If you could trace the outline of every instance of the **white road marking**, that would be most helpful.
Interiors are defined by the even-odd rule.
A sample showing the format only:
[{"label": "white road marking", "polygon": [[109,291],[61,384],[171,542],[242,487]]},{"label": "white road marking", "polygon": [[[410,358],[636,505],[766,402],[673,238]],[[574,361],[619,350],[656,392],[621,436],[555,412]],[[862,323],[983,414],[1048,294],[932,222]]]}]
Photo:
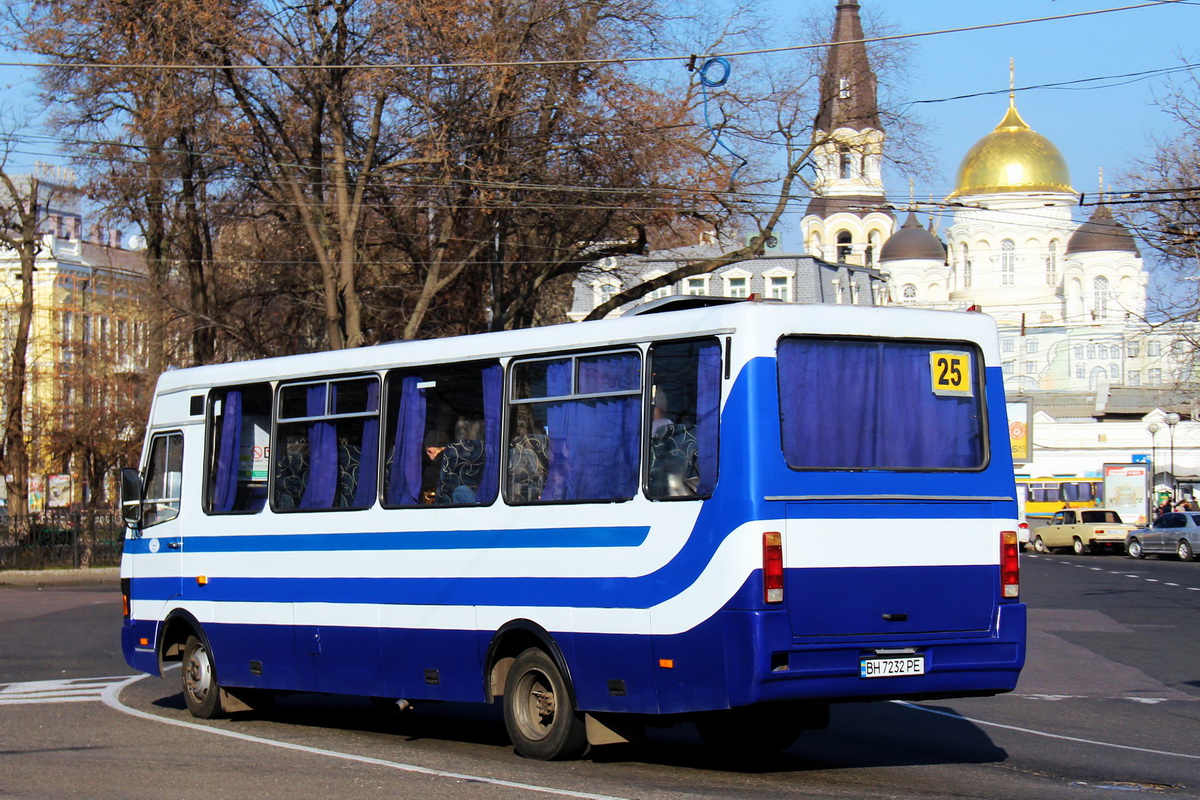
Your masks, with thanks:
[{"label": "white road marking", "polygon": [[1200,755],[1173,752],[1080,738],[1015,726],[976,719],[949,712],[925,707],[907,701],[895,700],[892,702],[909,708],[982,726],[992,727],[1022,733],[1065,741],[1111,748],[1187,759],[1200,760]]},{"label": "white road marking", "polygon": [[450,772],[399,762],[290,743],[223,729],[211,727],[197,723],[158,716],[126,706],[119,699],[120,692],[127,686],[149,676],[140,674],[108,686],[102,693],[102,699],[105,704],[119,712],[150,721],[191,729],[235,739],[290,750],[388,768],[411,773],[460,781],[468,781],[553,795],[588,800],[627,800],[618,797],[542,786],[502,780],[483,776]]},{"label": "white road marking", "polygon": [[0,705],[45,704],[80,702],[96,702],[102,700],[102,693],[111,686],[127,680],[127,676],[52,680],[0,684]]}]

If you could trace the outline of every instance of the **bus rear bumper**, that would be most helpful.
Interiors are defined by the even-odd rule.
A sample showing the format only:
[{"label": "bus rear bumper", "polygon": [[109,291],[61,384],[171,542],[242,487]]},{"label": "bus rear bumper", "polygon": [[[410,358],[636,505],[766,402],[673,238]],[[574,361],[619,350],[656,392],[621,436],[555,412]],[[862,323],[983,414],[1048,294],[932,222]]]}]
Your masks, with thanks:
[{"label": "bus rear bumper", "polygon": [[[1025,660],[1026,607],[1019,603],[1000,606],[992,635],[907,637],[902,641],[857,640],[780,647],[778,640],[750,642],[734,632],[739,628],[748,635],[757,626],[760,631],[770,628],[750,619],[761,612],[729,612],[746,618],[739,623],[728,619],[726,631],[742,641],[727,643],[726,653],[749,644],[754,657],[728,660],[731,707],[763,703],[805,701],[844,702],[895,699],[925,699],[998,694],[1014,690]],[[863,659],[919,655],[922,663],[921,673],[882,677],[863,677]],[[739,675],[735,670],[740,663],[745,674]]]}]

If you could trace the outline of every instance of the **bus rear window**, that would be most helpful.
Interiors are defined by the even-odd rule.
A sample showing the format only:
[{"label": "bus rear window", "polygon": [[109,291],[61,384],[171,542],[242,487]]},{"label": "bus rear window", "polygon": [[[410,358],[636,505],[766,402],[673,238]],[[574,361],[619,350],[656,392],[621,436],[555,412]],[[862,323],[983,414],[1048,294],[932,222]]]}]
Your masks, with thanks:
[{"label": "bus rear window", "polygon": [[778,351],[779,396],[783,452],[790,467],[800,469],[962,470],[982,468],[986,456],[980,366],[975,348],[964,344],[794,337],[780,340]]}]

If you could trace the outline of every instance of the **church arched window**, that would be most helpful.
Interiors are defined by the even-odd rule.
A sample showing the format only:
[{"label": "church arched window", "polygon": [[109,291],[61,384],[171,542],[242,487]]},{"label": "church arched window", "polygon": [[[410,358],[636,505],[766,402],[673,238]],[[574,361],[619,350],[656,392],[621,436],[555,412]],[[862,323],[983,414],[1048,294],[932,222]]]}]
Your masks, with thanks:
[{"label": "church arched window", "polygon": [[961,249],[961,257],[963,288],[970,288],[972,283],[971,264],[969,250],[969,246],[964,242]]},{"label": "church arched window", "polygon": [[1001,243],[1001,269],[1002,285],[1013,285],[1015,281],[1015,243],[1010,239],[1004,239]]},{"label": "church arched window", "polygon": [[1052,286],[1057,284],[1058,280],[1057,274],[1058,268],[1057,262],[1058,258],[1058,240],[1050,240],[1046,261],[1046,284]]},{"label": "church arched window", "polygon": [[837,234],[837,263],[846,263],[849,259],[852,249],[851,245],[852,239],[850,232],[843,230]]},{"label": "church arched window", "polygon": [[1108,314],[1108,310],[1110,286],[1108,279],[1102,275],[1093,280],[1094,304],[1093,306],[1095,317],[1104,319]]},{"label": "church arched window", "polygon": [[917,293],[917,289],[915,285],[910,283],[905,285],[902,291],[904,302],[910,302],[916,299]]}]

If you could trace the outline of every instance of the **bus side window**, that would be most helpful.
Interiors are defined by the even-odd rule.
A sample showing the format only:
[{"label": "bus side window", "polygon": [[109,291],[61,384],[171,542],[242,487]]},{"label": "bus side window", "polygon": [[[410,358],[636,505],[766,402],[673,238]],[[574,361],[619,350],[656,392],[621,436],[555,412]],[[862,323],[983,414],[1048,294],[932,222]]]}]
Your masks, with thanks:
[{"label": "bus side window", "polygon": [[651,381],[648,410],[646,495],[652,499],[706,497],[711,495],[716,480],[718,429],[721,377],[721,351],[716,339],[661,343],[651,346]]},{"label": "bus side window", "polygon": [[145,491],[142,527],[147,528],[174,519],[179,515],[182,485],[183,437],[179,432],[154,436],[152,442],[144,481]]},{"label": "bus side window", "polygon": [[619,350],[551,358],[525,359],[512,364],[509,401],[510,437],[505,500],[512,504],[531,502],[621,501],[631,499],[637,493],[640,433],[641,357],[637,350]]},{"label": "bus side window", "polygon": [[267,383],[216,389],[210,392],[207,425],[210,450],[205,494],[208,514],[258,512],[265,506],[270,465],[271,388]]},{"label": "bus side window", "polygon": [[371,376],[301,382],[281,385],[276,415],[277,427],[271,455],[276,471],[273,493],[273,508],[278,511],[370,508],[376,500],[379,444],[379,378]]},{"label": "bus side window", "polygon": [[490,505],[498,495],[503,372],[498,362],[422,368],[388,373],[387,388],[383,506],[388,507]]}]

